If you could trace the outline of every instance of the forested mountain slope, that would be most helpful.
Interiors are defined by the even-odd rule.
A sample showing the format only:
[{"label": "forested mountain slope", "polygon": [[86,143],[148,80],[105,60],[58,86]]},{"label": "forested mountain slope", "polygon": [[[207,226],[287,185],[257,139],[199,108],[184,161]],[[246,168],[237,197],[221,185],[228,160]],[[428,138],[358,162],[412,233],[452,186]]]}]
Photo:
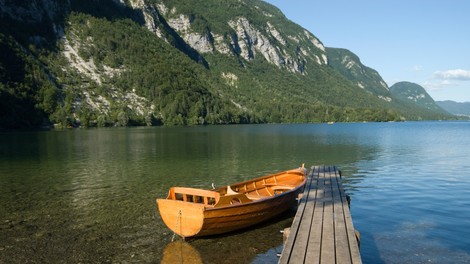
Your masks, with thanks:
[{"label": "forested mountain slope", "polygon": [[[26,2],[10,0],[0,0],[0,105],[0,127],[12,128],[46,126],[52,124],[72,126],[178,125],[283,122],[370,121],[405,120],[425,116],[414,105],[398,103],[392,98],[385,83],[377,72],[361,64],[358,57],[346,50],[325,48],[320,40],[300,26],[288,20],[276,7],[259,0],[120,0],[34,0]],[[434,118],[432,112],[426,112],[426,118]]]}]

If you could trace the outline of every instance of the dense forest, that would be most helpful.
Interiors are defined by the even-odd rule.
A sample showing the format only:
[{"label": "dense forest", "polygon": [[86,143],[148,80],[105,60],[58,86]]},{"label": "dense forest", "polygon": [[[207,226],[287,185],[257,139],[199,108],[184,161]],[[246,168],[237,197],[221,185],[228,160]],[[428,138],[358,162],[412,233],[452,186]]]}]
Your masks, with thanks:
[{"label": "dense forest", "polygon": [[[108,0],[34,1],[34,6],[9,0],[1,3],[0,58],[0,128],[18,128],[51,126],[68,127],[155,125],[183,125],[265,123],[381,121],[452,118],[448,113],[431,111],[393,97],[377,72],[362,65],[356,55],[343,50],[329,49],[325,52],[315,37],[287,19],[278,9],[262,1],[141,1],[142,6]],[[349,69],[340,64],[346,55],[362,68]],[[195,38],[200,42],[207,42],[206,52],[190,41]],[[176,27],[187,18],[190,24],[180,28]],[[237,27],[244,27],[246,35],[241,35]],[[19,17],[14,15],[17,10],[22,10]]]}]

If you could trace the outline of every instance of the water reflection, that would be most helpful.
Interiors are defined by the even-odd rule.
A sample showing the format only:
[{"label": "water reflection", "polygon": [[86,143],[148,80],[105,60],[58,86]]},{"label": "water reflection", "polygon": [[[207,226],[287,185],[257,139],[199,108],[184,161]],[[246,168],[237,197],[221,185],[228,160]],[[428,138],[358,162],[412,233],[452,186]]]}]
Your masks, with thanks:
[{"label": "water reflection", "polygon": [[198,251],[187,242],[181,240],[177,240],[170,243],[166,246],[163,252],[163,257],[161,261],[162,264],[173,264],[177,263],[186,264],[201,264],[203,263],[200,255]]},{"label": "water reflection", "polygon": [[[278,217],[250,228],[226,234],[193,239],[186,242],[194,250],[198,252],[203,263],[231,264],[236,263],[244,264],[253,263],[277,263],[278,259],[277,254],[281,253],[283,236],[279,231],[291,225],[295,211],[293,210]],[[182,251],[173,247],[174,242],[167,242],[167,247],[175,252],[168,252],[168,254],[178,255]],[[184,252],[191,252],[189,249]],[[170,237],[169,233],[166,237]],[[182,257],[185,258],[184,254]]]}]

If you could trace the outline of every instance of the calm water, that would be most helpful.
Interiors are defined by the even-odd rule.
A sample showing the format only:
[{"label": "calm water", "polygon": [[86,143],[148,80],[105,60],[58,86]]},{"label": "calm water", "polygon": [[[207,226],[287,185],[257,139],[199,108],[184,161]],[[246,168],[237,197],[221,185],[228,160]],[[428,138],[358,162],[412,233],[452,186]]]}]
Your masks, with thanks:
[{"label": "calm water", "polygon": [[292,213],[252,229],[228,235],[194,240],[183,243],[178,240],[172,241],[172,234],[164,225],[156,209],[155,199],[166,195],[168,188],[174,185],[210,188],[211,184],[222,185],[296,167],[303,163],[309,166],[322,164],[339,166],[343,172],[343,182],[347,193],[352,196],[351,210],[355,227],[361,232],[361,255],[365,263],[470,263],[470,122],[411,122],[395,123],[215,126],[207,127],[173,128],[82,129],[54,131],[0,132],[0,263],[51,262],[67,262],[176,263],[183,259],[198,263],[277,263],[276,254],[282,251],[282,235],[278,231],[291,224]]}]

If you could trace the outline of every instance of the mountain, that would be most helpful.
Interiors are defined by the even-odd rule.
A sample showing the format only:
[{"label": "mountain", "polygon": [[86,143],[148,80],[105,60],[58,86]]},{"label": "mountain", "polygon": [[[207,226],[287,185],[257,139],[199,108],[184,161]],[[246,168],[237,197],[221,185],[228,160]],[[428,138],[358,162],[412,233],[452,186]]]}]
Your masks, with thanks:
[{"label": "mountain", "polygon": [[329,61],[329,65],[336,69],[340,73],[359,87],[370,93],[375,95],[381,99],[388,102],[392,101],[390,92],[387,85],[377,71],[362,64],[358,56],[346,49],[336,48],[326,48]]},{"label": "mountain", "polygon": [[310,122],[341,121],[379,121],[442,118],[442,114],[394,99],[385,83],[376,71],[363,65],[355,54],[344,49],[327,48],[311,33],[286,18],[279,9],[261,0],[34,0],[28,1],[0,0],[0,111],[0,128],[14,128],[56,125],[65,126],[189,125],[206,124]]},{"label": "mountain", "polygon": [[436,101],[437,104],[442,108],[446,110],[446,111],[455,115],[464,116],[469,116],[470,118],[470,102],[458,102],[447,100],[445,101]]},{"label": "mountain", "polygon": [[405,103],[403,104],[408,104],[414,105],[420,107],[424,111],[429,111],[436,114],[441,115],[444,117],[450,114],[439,106],[425,90],[423,87],[415,83],[407,82],[398,82],[391,86],[389,90],[394,97],[395,98]]}]

